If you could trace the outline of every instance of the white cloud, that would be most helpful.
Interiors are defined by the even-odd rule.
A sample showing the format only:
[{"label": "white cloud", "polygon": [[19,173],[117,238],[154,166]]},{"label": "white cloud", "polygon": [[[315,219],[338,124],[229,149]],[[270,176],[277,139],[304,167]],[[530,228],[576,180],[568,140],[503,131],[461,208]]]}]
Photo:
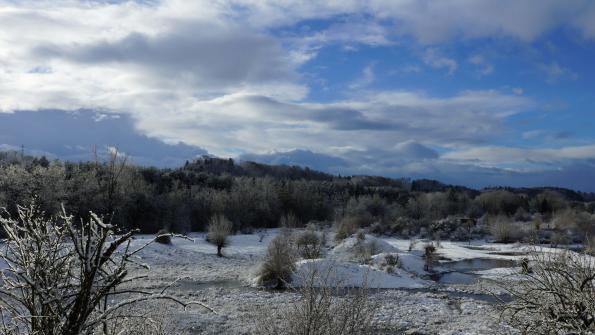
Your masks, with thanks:
[{"label": "white cloud", "polygon": [[453,59],[444,56],[435,48],[427,48],[424,53],[422,59],[425,64],[433,68],[438,69],[442,69],[444,68],[448,70],[448,75],[453,74],[456,70],[458,66],[457,62]]},{"label": "white cloud", "polygon": [[528,98],[502,94],[494,91],[470,91],[448,98],[434,98],[420,92],[398,91],[384,91],[366,95],[358,99],[324,103],[285,102],[258,95],[234,94],[207,100],[195,100],[191,104],[175,113],[148,113],[138,120],[138,127],[152,136],[204,146],[216,154],[228,154],[240,148],[246,152],[262,153],[277,150],[289,150],[296,147],[306,148],[323,153],[332,153],[332,147],[357,146],[365,150],[373,150],[395,143],[411,140],[440,145],[451,145],[477,143],[500,133],[502,120],[511,115],[531,107],[532,103]]},{"label": "white cloud", "polygon": [[566,78],[566,79],[575,80],[578,78],[578,74],[571,70],[565,67],[561,66],[556,62],[553,62],[545,64],[539,64],[538,68],[545,74],[547,83],[556,83],[558,80]]},{"label": "white cloud", "polygon": [[481,55],[477,54],[478,55],[473,55],[469,57],[468,62],[477,66],[478,67],[477,71],[480,76],[485,76],[490,74],[494,71],[494,67],[491,63],[487,62],[485,58]]},{"label": "white cloud", "polygon": [[261,1],[245,0],[232,0],[234,4],[243,6],[242,17],[252,24],[266,27],[288,25],[307,19],[318,19],[341,15],[363,14],[390,21],[397,32],[415,37],[419,42],[430,44],[442,42],[455,38],[475,38],[499,36],[510,37],[525,41],[531,41],[546,33],[561,27],[575,29],[588,38],[595,38],[595,3],[589,0],[570,0],[566,1],[544,0],[537,2],[509,0],[494,1],[490,0],[445,0],[429,1],[407,0],[373,0],[364,2],[352,0],[336,1],[265,0]]},{"label": "white cloud", "polygon": [[493,166],[502,166],[508,164],[513,164],[526,165],[527,163],[534,164],[544,164],[557,163],[568,160],[584,160],[595,159],[595,145],[584,145],[580,146],[571,146],[556,148],[521,148],[497,146],[486,146],[474,147],[467,149],[452,151],[442,156],[442,158],[463,161],[476,162]]},{"label": "white cloud", "polygon": [[375,78],[374,69],[374,64],[367,64],[363,69],[361,73],[360,77],[353,81],[349,86],[352,89],[361,89],[366,87],[370,85],[374,82]]}]

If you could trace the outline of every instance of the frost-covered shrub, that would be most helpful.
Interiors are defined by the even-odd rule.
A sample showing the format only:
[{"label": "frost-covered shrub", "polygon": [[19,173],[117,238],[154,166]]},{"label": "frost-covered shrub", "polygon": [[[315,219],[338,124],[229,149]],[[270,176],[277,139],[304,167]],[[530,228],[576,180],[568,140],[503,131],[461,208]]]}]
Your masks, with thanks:
[{"label": "frost-covered shrub", "polygon": [[337,227],[336,230],[335,240],[337,243],[352,235],[357,231],[358,227],[356,220],[353,219],[349,217],[345,217],[339,222]]},{"label": "frost-covered shrub", "polygon": [[217,247],[217,256],[222,257],[222,249],[229,244],[229,236],[232,231],[232,223],[228,220],[222,215],[216,215],[211,218],[208,228],[207,241]]},{"label": "frost-covered shrub", "polygon": [[500,286],[514,298],[511,303],[501,305],[504,318],[513,326],[517,328],[524,334],[592,334],[595,329],[595,260],[590,256],[567,251],[542,253],[533,252],[530,257],[531,267],[521,274],[522,278],[511,285],[505,282]]},{"label": "frost-covered shrub", "polygon": [[367,283],[361,283],[361,288],[352,288],[345,292],[345,288],[334,278],[334,269],[330,267],[321,271],[314,267],[299,280],[302,285],[296,290],[300,298],[295,302],[278,308],[272,314],[268,311],[263,311],[256,321],[256,333],[264,335],[360,335],[375,334],[373,319],[375,313],[379,305],[370,298]]},{"label": "frost-covered shrub", "polygon": [[418,242],[417,239],[413,238],[412,237],[409,241],[408,250],[410,252],[415,249],[416,246]]},{"label": "frost-covered shrub", "polygon": [[315,259],[320,257],[321,253],[321,241],[316,232],[312,230],[308,229],[296,235],[295,241],[298,252],[302,258],[307,259]]},{"label": "frost-covered shrub", "polygon": [[282,216],[280,220],[279,225],[281,227],[289,229],[293,229],[301,226],[302,224],[298,218],[294,215],[294,214],[290,213],[289,214]]},{"label": "frost-covered shrub", "polygon": [[297,259],[297,253],[291,235],[287,233],[281,233],[273,238],[268,245],[264,260],[260,267],[257,279],[257,283],[268,287],[279,288],[285,287],[291,280],[291,275],[295,268],[295,263]]},{"label": "frost-covered shrub", "polygon": [[386,254],[382,254],[378,255],[382,257],[380,261],[380,268],[382,269],[388,273],[393,273],[396,268],[399,267],[399,258],[398,254],[394,253],[388,253]]},{"label": "frost-covered shrub", "polygon": [[378,235],[383,235],[385,234],[387,230],[387,226],[382,223],[378,221],[376,222],[375,222],[367,228],[368,233]]},{"label": "frost-covered shrub", "polygon": [[268,234],[266,229],[260,229],[257,231],[258,239],[259,237],[259,242],[263,242],[264,239]]},{"label": "frost-covered shrub", "polygon": [[490,222],[490,232],[493,238],[496,242],[505,243],[509,243],[518,241],[522,237],[522,233],[519,227],[516,223],[510,221],[510,219],[504,216],[499,216]]},{"label": "frost-covered shrub", "polygon": [[431,270],[437,257],[436,252],[436,248],[432,242],[430,242],[424,246],[424,260],[425,258],[424,270],[429,271]]},{"label": "frost-covered shrub", "polygon": [[595,256],[595,236],[587,236],[586,240],[585,238],[584,248],[585,252],[590,255]]},{"label": "frost-covered shrub", "polygon": [[24,208],[19,206],[17,219],[0,217],[0,224],[6,234],[0,256],[3,265],[0,271],[0,333],[14,335],[53,335],[94,334],[102,327],[107,327],[122,320],[122,312],[143,301],[159,299],[165,299],[187,306],[183,302],[164,293],[165,289],[154,292],[150,290],[141,291],[133,286],[139,277],[130,275],[133,270],[142,271],[142,267],[133,260],[134,256],[153,241],[137,247],[131,247],[133,231],[116,235],[114,226],[107,224],[92,212],[88,221],[78,222],[64,211],[59,218],[49,218],[34,205]]}]

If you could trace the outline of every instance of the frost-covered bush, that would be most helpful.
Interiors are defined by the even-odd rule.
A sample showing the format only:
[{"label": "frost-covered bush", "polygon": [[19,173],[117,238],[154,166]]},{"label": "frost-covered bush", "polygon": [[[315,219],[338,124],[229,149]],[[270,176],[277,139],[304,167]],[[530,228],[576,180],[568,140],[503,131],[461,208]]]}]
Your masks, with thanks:
[{"label": "frost-covered bush", "polygon": [[424,260],[425,258],[424,270],[429,271],[432,269],[433,265],[436,260],[437,257],[436,252],[436,248],[432,241],[431,243],[427,243],[424,247]]},{"label": "frost-covered bush", "polygon": [[409,240],[408,251],[410,252],[415,249],[416,246],[418,242],[418,240],[414,238],[412,238]]},{"label": "frost-covered bush", "polygon": [[521,278],[512,285],[506,283],[500,286],[513,297],[513,301],[501,306],[504,318],[513,326],[519,329],[525,334],[592,334],[595,330],[595,259],[590,256],[567,251],[544,253],[533,252],[529,260],[531,267],[524,271]]},{"label": "frost-covered bush", "polygon": [[167,299],[186,306],[183,302],[160,291],[147,291],[133,287],[136,277],[129,275],[132,269],[138,266],[133,257],[153,241],[136,247],[131,246],[133,232],[116,234],[114,226],[104,223],[101,218],[91,212],[89,221],[77,222],[63,211],[59,218],[47,218],[34,204],[26,208],[18,207],[18,218],[0,217],[0,225],[6,233],[0,253],[0,260],[4,263],[0,271],[0,334],[55,335],[94,334],[100,329],[105,329],[122,319],[121,311],[144,301],[156,299]]},{"label": "frost-covered bush", "polygon": [[380,254],[379,256],[381,256],[380,263],[380,268],[389,273],[393,273],[395,269],[399,267],[399,263],[400,263],[398,254],[394,253],[388,253],[384,254]]},{"label": "frost-covered bush", "polygon": [[518,225],[505,216],[499,216],[490,221],[490,232],[493,238],[496,242],[507,243],[516,242],[522,237],[522,233]]},{"label": "frost-covered bush", "polygon": [[317,233],[313,230],[307,229],[296,236],[295,241],[298,252],[302,258],[307,259],[315,259],[320,257],[321,253],[321,241]]},{"label": "frost-covered bush", "polygon": [[366,282],[362,283],[360,288],[355,288],[346,290],[335,280],[333,268],[329,267],[321,271],[316,267],[312,267],[300,281],[303,285],[296,289],[299,296],[297,301],[281,308],[272,313],[265,312],[261,314],[256,323],[256,334],[269,335],[358,335],[375,334],[373,319],[375,313],[379,306],[370,297]]},{"label": "frost-covered bush", "polygon": [[297,260],[297,254],[291,234],[287,232],[283,232],[273,238],[269,243],[264,260],[259,269],[257,279],[257,283],[268,287],[279,288],[285,287],[291,280],[291,275],[295,268],[295,263]]},{"label": "frost-covered bush", "polygon": [[357,232],[358,226],[358,225],[355,219],[348,217],[344,217],[338,224],[336,230],[335,241],[338,243]]},{"label": "frost-covered bush", "polygon": [[289,213],[289,214],[282,216],[279,223],[279,226],[285,228],[289,229],[293,229],[301,226],[302,224],[298,218],[292,213]]},{"label": "frost-covered bush", "polygon": [[232,223],[228,220],[222,215],[216,215],[211,218],[208,228],[207,241],[217,247],[217,256],[222,257],[222,249],[228,245],[229,241],[229,236],[232,231]]}]

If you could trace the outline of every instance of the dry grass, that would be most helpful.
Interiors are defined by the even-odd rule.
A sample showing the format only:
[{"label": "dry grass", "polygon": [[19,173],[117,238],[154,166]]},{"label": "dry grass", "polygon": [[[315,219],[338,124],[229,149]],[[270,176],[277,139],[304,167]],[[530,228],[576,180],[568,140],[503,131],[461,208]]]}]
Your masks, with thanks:
[{"label": "dry grass", "polygon": [[264,312],[257,318],[255,334],[272,335],[354,335],[374,334],[373,317],[379,305],[370,299],[369,292],[364,282],[362,288],[344,289],[334,279],[334,273],[331,268],[322,274],[314,270],[307,274],[302,282],[305,286],[295,289],[299,296],[298,300],[275,312]]}]

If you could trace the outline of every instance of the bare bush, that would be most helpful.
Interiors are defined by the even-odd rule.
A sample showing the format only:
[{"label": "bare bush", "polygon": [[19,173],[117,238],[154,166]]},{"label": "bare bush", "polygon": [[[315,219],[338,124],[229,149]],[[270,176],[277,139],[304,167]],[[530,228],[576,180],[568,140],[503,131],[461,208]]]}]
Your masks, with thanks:
[{"label": "bare bush", "polygon": [[217,247],[217,256],[222,258],[222,249],[228,245],[229,241],[229,236],[232,231],[232,223],[228,220],[222,215],[214,215],[210,220],[208,228],[207,241]]},{"label": "bare bush", "polygon": [[417,239],[413,238],[411,238],[409,242],[408,251],[410,252],[415,249],[416,246],[418,242]]},{"label": "bare bush", "polygon": [[320,257],[321,253],[321,241],[317,233],[312,230],[308,229],[300,233],[299,233],[295,240],[296,245],[298,252],[302,258],[307,259],[315,259]]},{"label": "bare bush", "polygon": [[336,281],[333,269],[330,267],[324,271],[320,271],[314,268],[306,274],[304,279],[300,281],[304,285],[296,290],[300,298],[285,308],[279,310],[271,315],[263,313],[257,320],[256,333],[266,335],[355,335],[374,334],[373,317],[379,305],[370,299],[369,291],[365,282],[358,288],[345,289]]},{"label": "bare bush", "polygon": [[585,240],[584,247],[585,252],[590,255],[595,256],[595,236],[587,236]]},{"label": "bare bush", "polygon": [[289,214],[282,216],[280,220],[279,226],[282,227],[289,229],[293,229],[301,226],[302,224],[298,218],[292,213],[289,213]]},{"label": "bare bush", "polygon": [[266,229],[260,229],[257,231],[258,239],[259,237],[259,242],[262,243],[264,239],[268,234]]},{"label": "bare bush", "polygon": [[380,266],[382,269],[388,273],[393,273],[395,269],[399,267],[400,262],[398,254],[394,254],[388,253],[390,254],[384,254],[384,256],[381,261]]},{"label": "bare bush", "polygon": [[355,233],[357,232],[358,226],[357,222],[353,218],[347,217],[345,217],[339,222],[337,227],[336,230],[335,240],[337,243],[343,241],[344,239],[349,237]]},{"label": "bare bush", "polygon": [[506,321],[526,334],[587,334],[595,331],[595,260],[590,256],[567,251],[544,253],[533,252],[530,258],[531,267],[526,266],[527,270],[523,271],[521,280],[512,285],[506,284],[501,287],[514,298],[511,303],[502,305],[502,315]]},{"label": "bare bush", "polygon": [[496,242],[507,243],[518,241],[522,235],[520,230],[518,226],[514,223],[510,221],[510,219],[504,216],[497,216],[490,224],[490,232],[492,236]]},{"label": "bare bush", "polygon": [[6,263],[1,272],[0,297],[0,333],[7,334],[63,335],[93,334],[98,332],[108,334],[109,325],[121,318],[119,312],[140,302],[156,299],[164,299],[173,301],[184,306],[188,304],[166,294],[165,290],[156,292],[129,288],[139,277],[131,276],[129,271],[143,266],[135,262],[135,255],[155,240],[133,249],[131,245],[132,232],[116,236],[113,226],[104,223],[102,219],[91,213],[90,220],[75,225],[73,217],[66,215],[64,211],[58,219],[48,219],[32,205],[26,208],[18,207],[18,219],[0,218],[0,224],[6,234],[0,258]]},{"label": "bare bush", "polygon": [[275,237],[269,243],[265,257],[258,274],[258,281],[260,285],[276,288],[284,288],[291,280],[291,276],[295,268],[295,262],[297,259],[297,253],[291,235],[287,232],[283,232]]},{"label": "bare bush", "polygon": [[376,240],[372,239],[370,240],[366,240],[366,236],[363,231],[359,231],[356,235],[356,241],[354,245],[353,252],[354,260],[359,262],[363,264],[369,262],[372,256],[378,254],[379,250]]},{"label": "bare bush", "polygon": [[436,248],[432,242],[430,242],[424,246],[424,257],[425,259],[424,270],[429,271],[431,271],[437,257],[436,252]]}]

